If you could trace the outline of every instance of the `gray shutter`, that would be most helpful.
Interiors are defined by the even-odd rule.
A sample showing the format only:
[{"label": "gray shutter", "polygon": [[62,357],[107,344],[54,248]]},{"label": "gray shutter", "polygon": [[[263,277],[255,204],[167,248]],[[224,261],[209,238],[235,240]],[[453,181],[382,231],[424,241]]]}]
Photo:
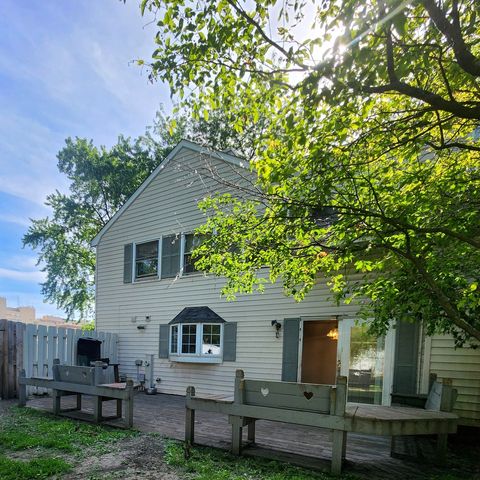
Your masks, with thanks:
[{"label": "gray shutter", "polygon": [[164,325],[160,325],[159,332],[159,358],[169,358],[169,332],[170,328],[168,324]]},{"label": "gray shutter", "polygon": [[236,361],[236,355],[237,333],[237,322],[229,322],[224,324],[223,339],[223,361]]},{"label": "gray shutter", "polygon": [[284,319],[283,332],[283,350],[282,373],[282,381],[293,382],[297,382],[298,366],[299,340],[299,332],[300,318],[288,318]]},{"label": "gray shutter", "polygon": [[417,370],[418,360],[419,338],[419,323],[402,322],[398,322],[396,326],[396,344],[394,370],[393,389],[393,393],[410,394],[415,394],[417,385]]},{"label": "gray shutter", "polygon": [[126,283],[132,283],[132,273],[133,251],[133,244],[129,243],[131,244],[128,244],[124,245],[124,275],[123,282]]}]

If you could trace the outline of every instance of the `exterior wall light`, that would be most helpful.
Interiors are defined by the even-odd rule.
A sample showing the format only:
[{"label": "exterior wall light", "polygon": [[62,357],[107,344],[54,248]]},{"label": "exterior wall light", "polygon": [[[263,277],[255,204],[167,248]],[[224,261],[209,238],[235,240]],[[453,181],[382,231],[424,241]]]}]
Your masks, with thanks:
[{"label": "exterior wall light", "polygon": [[280,331],[282,327],[281,323],[276,320],[272,320],[271,322],[272,328],[273,326],[276,330],[276,338],[279,338],[280,334]]}]

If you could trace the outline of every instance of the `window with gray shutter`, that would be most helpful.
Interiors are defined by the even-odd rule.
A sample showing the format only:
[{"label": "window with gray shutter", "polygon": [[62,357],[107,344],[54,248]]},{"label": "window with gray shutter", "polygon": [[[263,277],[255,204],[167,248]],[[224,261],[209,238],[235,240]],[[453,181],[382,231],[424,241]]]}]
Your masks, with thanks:
[{"label": "window with gray shutter", "polygon": [[164,236],[162,239],[162,250],[161,273],[161,278],[170,278],[175,277],[178,275],[180,268],[180,251],[181,237],[176,235],[172,235],[170,236]]},{"label": "window with gray shutter", "polygon": [[298,368],[299,338],[299,332],[300,318],[289,318],[284,319],[283,332],[283,349],[282,372],[282,381],[293,382],[297,382]]}]

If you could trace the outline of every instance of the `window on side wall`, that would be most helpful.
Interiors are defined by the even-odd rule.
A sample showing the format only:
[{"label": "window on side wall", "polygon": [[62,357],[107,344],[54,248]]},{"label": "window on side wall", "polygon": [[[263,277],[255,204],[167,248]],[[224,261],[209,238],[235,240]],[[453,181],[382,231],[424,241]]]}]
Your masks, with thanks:
[{"label": "window on side wall", "polygon": [[151,278],[158,275],[158,240],[136,244],[135,249],[135,279]]},{"label": "window on side wall", "polygon": [[204,235],[185,234],[184,246],[183,263],[183,274],[187,275],[193,273],[200,271],[194,267],[195,261],[192,257],[192,253],[194,249],[200,246],[204,239]]},{"label": "window on side wall", "polygon": [[162,249],[161,272],[161,278],[172,278],[177,276],[179,272],[180,260],[180,253],[181,237],[178,235],[171,235],[169,236],[164,236],[162,239]]}]

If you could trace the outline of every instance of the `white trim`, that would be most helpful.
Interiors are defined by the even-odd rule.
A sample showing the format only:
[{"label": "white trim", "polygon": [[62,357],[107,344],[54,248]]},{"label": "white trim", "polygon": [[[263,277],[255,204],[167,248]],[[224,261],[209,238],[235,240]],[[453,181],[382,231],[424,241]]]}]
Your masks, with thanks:
[{"label": "white trim", "polygon": [[179,277],[182,277],[184,273],[184,263],[185,243],[185,237],[186,233],[182,232],[180,242],[181,240],[180,247],[180,255],[179,264],[180,262],[179,269]]},{"label": "white trim", "polygon": [[424,348],[421,369],[420,388],[419,394],[428,394],[430,385],[430,367],[431,359],[432,341],[432,337],[425,334],[424,337],[424,342],[423,346]]},{"label": "white trim", "polygon": [[296,381],[301,382],[302,375],[302,371],[303,349],[303,343],[304,321],[307,321],[300,317],[299,330],[299,342],[298,349],[297,370],[297,377]]},{"label": "white trim", "polygon": [[[206,363],[223,363],[224,331],[223,324],[206,322],[204,323],[183,323],[170,325],[169,332],[169,360],[177,362]],[[203,329],[204,325],[220,325],[220,354],[205,354],[201,353],[202,349]],[[192,354],[182,353],[182,348],[183,326],[190,326],[192,325],[196,326],[196,353]],[[171,332],[173,327],[177,327],[177,353],[171,353]]]},{"label": "white trim", "polygon": [[171,354],[169,358],[171,362],[188,363],[214,364],[219,364],[223,363],[223,358],[220,356],[188,356],[184,354],[178,355]]},{"label": "white trim", "polygon": [[382,405],[389,406],[391,405],[391,395],[393,388],[394,366],[395,360],[396,332],[397,330],[391,326],[387,332],[385,339],[384,368],[382,392]]},{"label": "white trim", "polygon": [[139,187],[101,230],[93,239],[90,243],[93,247],[97,246],[102,237],[125,211],[148,186],[174,157],[178,155],[182,149],[187,149],[202,154],[206,154],[212,157],[226,162],[242,168],[247,168],[249,164],[247,161],[227,153],[209,149],[206,147],[190,141],[188,140],[181,140],[165,159],[160,164]]}]

